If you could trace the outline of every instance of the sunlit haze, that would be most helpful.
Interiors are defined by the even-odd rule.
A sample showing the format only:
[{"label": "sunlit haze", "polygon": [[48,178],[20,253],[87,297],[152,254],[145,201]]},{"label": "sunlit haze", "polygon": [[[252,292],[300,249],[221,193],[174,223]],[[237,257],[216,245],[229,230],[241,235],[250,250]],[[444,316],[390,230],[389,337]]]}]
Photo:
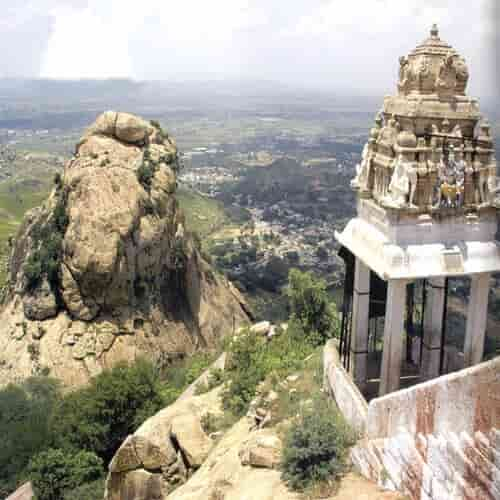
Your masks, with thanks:
[{"label": "sunlit haze", "polygon": [[488,96],[493,94],[493,45],[494,29],[491,1],[459,2],[451,0],[352,0],[348,2],[337,0],[253,0],[215,0],[208,2],[197,0],[145,0],[139,3],[131,0],[35,0],[22,2],[6,0],[3,4],[0,37],[1,60],[0,76],[46,77],[67,79],[125,77],[141,80],[198,80],[243,79],[276,81],[294,86],[307,86],[339,91],[373,93],[393,91],[399,56],[412,50],[416,42],[425,38],[432,23],[439,23],[442,37],[466,57],[471,71],[471,93]]}]

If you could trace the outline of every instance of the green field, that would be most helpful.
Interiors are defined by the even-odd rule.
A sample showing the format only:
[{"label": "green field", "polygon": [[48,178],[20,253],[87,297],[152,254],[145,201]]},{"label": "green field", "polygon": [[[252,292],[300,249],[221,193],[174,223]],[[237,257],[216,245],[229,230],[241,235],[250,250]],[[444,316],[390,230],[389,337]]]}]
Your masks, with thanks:
[{"label": "green field", "polygon": [[9,249],[8,243],[9,237],[14,237],[25,213],[32,208],[40,205],[48,195],[52,184],[47,181],[40,181],[33,179],[27,180],[11,181],[0,183],[0,291],[5,284],[6,274],[6,266],[8,257]]},{"label": "green field", "polygon": [[187,231],[196,232],[202,240],[217,230],[228,222],[228,217],[221,202],[215,200],[183,187],[180,187],[176,193],[176,197],[182,210],[186,218]]}]

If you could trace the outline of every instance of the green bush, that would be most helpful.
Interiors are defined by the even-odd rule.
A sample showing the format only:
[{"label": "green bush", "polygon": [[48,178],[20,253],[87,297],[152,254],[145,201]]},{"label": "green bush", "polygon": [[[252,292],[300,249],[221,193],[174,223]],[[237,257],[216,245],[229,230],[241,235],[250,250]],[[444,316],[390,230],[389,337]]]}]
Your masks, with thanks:
[{"label": "green bush", "polygon": [[127,435],[133,433],[140,424],[164,406],[158,373],[150,363],[140,360],[133,365],[120,364],[92,379],[89,386],[78,390],[65,396],[55,410],[52,421],[54,437],[57,447],[65,449],[85,449],[93,452],[106,461],[110,460]]},{"label": "green bush", "polygon": [[150,124],[159,131],[162,140],[164,140],[168,139],[168,133],[164,131],[159,122],[160,121],[154,120],[150,120]]},{"label": "green bush", "polygon": [[30,462],[28,468],[28,474],[33,485],[37,500],[60,500],[65,493],[85,483],[96,480],[103,475],[103,464],[101,459],[94,454],[83,450],[76,452],[71,451],[69,452],[59,449],[49,449],[34,456]]},{"label": "green bush", "polygon": [[156,169],[154,167],[152,163],[148,162],[143,162],[140,166],[137,171],[137,178],[140,184],[149,192],[151,188],[152,180],[155,174]]},{"label": "green bush", "polygon": [[315,484],[327,481],[336,481],[345,470],[348,449],[355,441],[355,436],[338,411],[326,401],[317,401],[312,409],[306,412],[290,426],[285,437],[281,464],[283,480],[293,489],[302,490]]},{"label": "green bush", "polygon": [[64,495],[63,500],[101,500],[104,496],[105,486],[105,482],[104,478],[102,478],[91,482],[85,483],[69,491]]},{"label": "green bush", "polygon": [[288,330],[274,337],[269,341],[265,338],[246,331],[242,332],[238,337],[228,345],[228,364],[226,377],[229,382],[223,393],[222,399],[224,408],[237,415],[241,415],[245,413],[250,402],[253,398],[258,384],[266,378],[272,372],[282,378],[288,374],[301,368],[304,360],[308,356],[314,351],[315,341],[311,342],[312,337],[306,335],[300,323],[292,320],[289,325]]},{"label": "green bush", "polygon": [[215,357],[214,353],[199,352],[191,355],[191,356],[172,363],[167,366],[162,370],[161,377],[163,381],[161,391],[166,405],[174,402],[188,386],[192,384],[214,361]]},{"label": "green bush", "polygon": [[55,403],[59,397],[59,384],[54,380],[40,377],[27,379],[21,386],[9,385],[0,391],[0,434],[2,438],[2,445],[0,449],[0,498],[4,498],[16,488],[25,478],[25,469],[31,457],[35,454],[49,446],[51,439],[49,424],[50,416]]},{"label": "green bush", "polygon": [[66,212],[67,192],[63,190],[59,189],[56,205],[53,212],[46,223],[34,228],[31,235],[34,243],[34,249],[27,260],[24,268],[24,272],[27,279],[27,290],[33,290],[45,276],[54,288],[58,288],[59,273],[62,257],[62,245],[65,232],[69,223],[69,218]]},{"label": "green bush", "polygon": [[328,294],[325,281],[317,278],[310,272],[302,272],[296,269],[292,269],[289,274],[289,285],[287,291],[292,318],[300,321],[307,335],[314,336],[318,345],[323,344],[327,339],[338,335],[339,325],[335,304]]},{"label": "green bush", "polygon": [[141,164],[136,172],[137,178],[139,182],[144,188],[148,193],[151,189],[152,181],[157,170],[158,166],[151,158],[150,151],[147,149],[145,149],[143,155],[143,159]]}]

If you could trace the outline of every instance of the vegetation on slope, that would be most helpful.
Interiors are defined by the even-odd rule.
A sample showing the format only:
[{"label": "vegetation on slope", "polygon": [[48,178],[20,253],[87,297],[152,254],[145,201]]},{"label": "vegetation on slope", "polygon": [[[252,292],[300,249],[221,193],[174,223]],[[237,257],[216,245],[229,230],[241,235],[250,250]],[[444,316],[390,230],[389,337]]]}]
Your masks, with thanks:
[{"label": "vegetation on slope", "polygon": [[[5,497],[26,480],[32,480],[38,500],[62,499],[67,493],[68,498],[96,499],[102,497],[104,475],[109,461],[128,434],[133,433],[144,420],[175,400],[187,386],[197,378],[214,359],[214,355],[202,353],[178,362],[160,371],[147,361],[141,360],[133,364],[121,364],[95,377],[89,386],[64,395],[58,382],[46,377],[33,378],[18,386],[10,385],[0,391],[0,432],[5,440],[0,452],[0,497]],[[80,496],[70,496],[79,491]]]},{"label": "vegetation on slope", "polygon": [[19,179],[15,180],[11,180],[0,183],[0,295],[6,279],[6,269],[8,254],[10,251],[9,240],[15,236],[24,215],[27,211],[41,204],[48,194],[52,186],[49,182],[36,179],[27,180]]}]

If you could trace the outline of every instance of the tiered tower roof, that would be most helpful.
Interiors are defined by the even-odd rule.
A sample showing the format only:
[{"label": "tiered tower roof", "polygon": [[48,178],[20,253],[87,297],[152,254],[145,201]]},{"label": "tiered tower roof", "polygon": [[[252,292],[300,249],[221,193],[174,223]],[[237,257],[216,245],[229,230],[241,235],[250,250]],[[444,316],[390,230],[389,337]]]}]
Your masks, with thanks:
[{"label": "tiered tower roof", "polygon": [[[356,254],[355,247],[362,253],[371,252],[368,256],[373,262],[372,268],[384,275],[401,276],[417,276],[427,271],[431,275],[466,274],[480,268],[500,268],[500,250],[495,240],[497,210],[500,206],[500,183],[497,177],[497,163],[489,124],[482,120],[477,99],[466,95],[469,73],[465,59],[449,44],[441,39],[437,26],[433,26],[429,37],[408,55],[400,58],[399,77],[396,95],[385,97],[382,109],[376,118],[352,184],[358,195],[358,215],[338,238]],[[448,255],[451,247],[456,255],[454,267],[443,267],[443,255]],[[482,243],[472,252],[462,251],[473,242]],[[413,270],[410,255],[413,251],[416,258]],[[424,264],[421,260],[426,251],[428,261]],[[448,250],[442,255],[440,246]]]}]

